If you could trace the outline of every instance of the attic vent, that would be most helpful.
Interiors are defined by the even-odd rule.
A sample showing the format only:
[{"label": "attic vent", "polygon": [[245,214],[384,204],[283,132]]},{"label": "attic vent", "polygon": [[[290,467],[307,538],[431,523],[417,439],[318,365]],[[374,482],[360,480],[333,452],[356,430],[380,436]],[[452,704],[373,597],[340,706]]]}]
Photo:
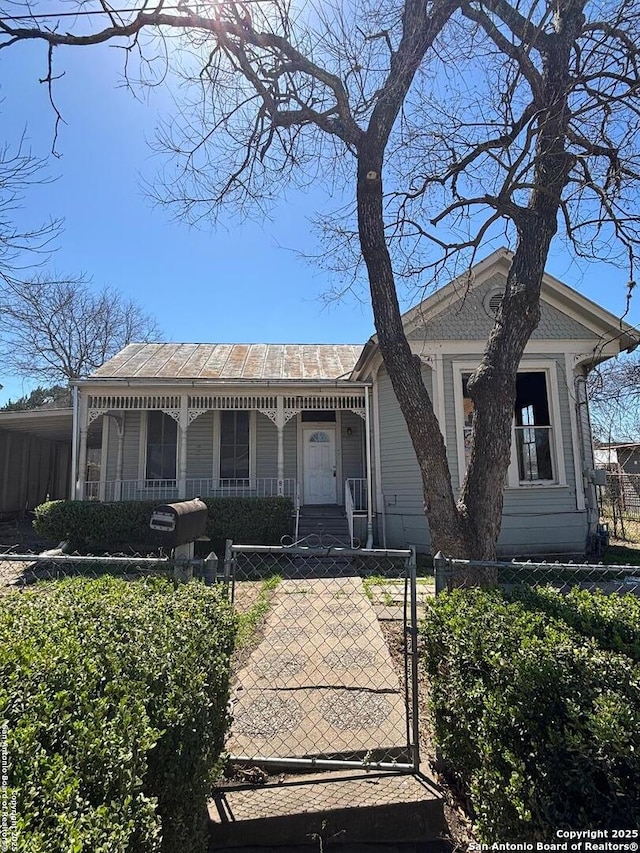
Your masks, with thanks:
[{"label": "attic vent", "polygon": [[488,301],[488,308],[491,314],[495,315],[498,311],[504,295],[504,292],[500,291],[491,295]]}]

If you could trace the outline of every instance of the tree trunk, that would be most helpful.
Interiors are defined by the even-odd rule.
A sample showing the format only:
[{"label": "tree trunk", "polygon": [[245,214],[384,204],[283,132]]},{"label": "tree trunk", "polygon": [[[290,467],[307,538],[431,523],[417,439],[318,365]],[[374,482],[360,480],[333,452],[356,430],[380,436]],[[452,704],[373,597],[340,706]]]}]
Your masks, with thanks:
[{"label": "tree trunk", "polygon": [[563,191],[568,182],[573,160],[565,149],[570,112],[567,102],[572,47],[583,25],[583,0],[560,0],[557,11],[556,32],[547,47],[543,68],[542,108],[538,118],[538,132],[531,193],[528,206],[517,219],[518,238],[504,296],[481,363],[467,386],[475,407],[473,424],[471,456],[458,505],[459,511],[467,518],[473,555],[478,559],[495,559],[497,541],[501,527],[504,489],[510,458],[511,426],[515,406],[517,372],[526,345],[540,318],[540,289],[550,246],[557,229],[557,218]]},{"label": "tree trunk", "polygon": [[422,378],[420,358],[413,355],[403,328],[391,261],[386,242],[382,204],[381,158],[362,146],[358,164],[357,199],[359,232],[362,251],[368,272],[374,318],[380,348],[391,383],[409,432],[422,478],[425,513],[429,523],[433,551],[440,550],[448,556],[461,556],[468,553],[465,525],[456,509],[444,442],[432,403]]}]

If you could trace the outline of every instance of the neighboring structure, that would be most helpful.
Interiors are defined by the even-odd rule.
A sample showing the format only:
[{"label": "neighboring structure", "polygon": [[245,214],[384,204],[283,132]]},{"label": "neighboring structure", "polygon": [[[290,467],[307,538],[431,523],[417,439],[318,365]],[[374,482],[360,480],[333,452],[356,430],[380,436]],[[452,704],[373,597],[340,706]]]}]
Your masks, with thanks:
[{"label": "neighboring structure", "polygon": [[[298,507],[341,504],[361,539],[388,547],[415,544],[420,551],[429,551],[429,533],[423,510],[421,480],[410,440],[374,337],[364,346],[241,344],[131,344],[87,379],[78,382],[73,466],[76,497],[103,500],[187,498],[196,495],[288,495]],[[599,519],[593,480],[594,463],[584,380],[591,366],[639,343],[638,332],[547,274],[542,287],[542,318],[524,352],[518,380],[512,451],[499,547],[502,554],[581,553],[594,533]],[[473,413],[466,389],[467,377],[479,363],[505,284],[512,255],[501,249],[475,267],[472,275],[455,280],[404,315],[411,347],[424,363],[424,377],[446,440],[455,488],[462,482]],[[101,430],[100,477],[93,482],[86,477],[90,430]]]},{"label": "neighboring structure", "polygon": [[610,443],[597,443],[594,451],[596,467],[605,468],[612,473],[634,475],[640,475],[640,442],[610,442]]},{"label": "neighboring structure", "polygon": [[622,538],[626,538],[625,522],[632,520],[637,521],[640,517],[640,442],[611,442],[597,444],[594,452],[596,466],[605,478],[602,483],[604,487],[601,491],[602,514],[612,522],[614,535],[622,534]]},{"label": "neighboring structure", "polygon": [[0,412],[0,515],[19,515],[43,502],[48,498],[66,498],[70,491],[72,416],[72,409],[43,409],[18,412],[14,411]]}]

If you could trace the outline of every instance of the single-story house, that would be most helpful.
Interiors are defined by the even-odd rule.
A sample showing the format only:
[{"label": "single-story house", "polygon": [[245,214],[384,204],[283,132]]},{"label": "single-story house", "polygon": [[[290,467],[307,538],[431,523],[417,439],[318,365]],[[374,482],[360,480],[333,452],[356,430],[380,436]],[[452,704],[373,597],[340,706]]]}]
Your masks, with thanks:
[{"label": "single-story house", "polygon": [[[352,531],[364,542],[387,547],[413,545],[427,553],[431,544],[424,514],[421,480],[409,436],[374,336],[364,345],[161,343],[130,344],[88,378],[77,381],[73,417],[72,470],[73,496],[84,500],[167,500],[209,495],[286,495],[302,517],[320,507],[333,507],[347,517]],[[499,548],[502,555],[584,553],[598,525],[598,514],[593,473],[595,465],[584,380],[592,365],[638,345],[640,333],[550,275],[545,275],[542,288],[542,316],[520,364],[511,456]],[[410,345],[423,362],[423,372],[446,442],[454,487],[461,486],[473,413],[465,380],[478,364],[505,286],[512,255],[505,249],[493,253],[466,275],[439,289],[403,316]],[[87,463],[94,444],[95,472],[87,477]]]}]

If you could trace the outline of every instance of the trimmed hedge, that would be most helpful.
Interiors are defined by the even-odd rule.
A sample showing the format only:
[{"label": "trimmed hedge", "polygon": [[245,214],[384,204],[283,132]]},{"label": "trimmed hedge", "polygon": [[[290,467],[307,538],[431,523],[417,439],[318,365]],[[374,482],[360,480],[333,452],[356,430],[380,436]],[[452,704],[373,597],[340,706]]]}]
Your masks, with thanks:
[{"label": "trimmed hedge", "polygon": [[[429,605],[422,629],[435,739],[442,757],[471,799],[481,839],[489,842],[549,840],[559,828],[629,828],[640,801],[640,669],[631,657],[607,650],[551,614],[532,610],[533,594],[526,600],[511,600],[505,593],[473,589],[441,595]],[[601,606],[601,623],[607,619],[605,601],[595,597],[589,604],[582,593],[562,603],[541,592],[541,601],[553,604],[558,613],[572,611],[594,614]],[[626,595],[612,608],[621,612],[626,602],[632,611],[637,604]],[[587,617],[580,622],[586,632]]]},{"label": "trimmed hedge", "polygon": [[58,850],[79,852],[200,853],[206,850],[206,799],[229,723],[227,711],[230,660],[236,628],[235,617],[221,590],[194,583],[177,586],[163,579],[129,582],[107,577],[99,579],[71,578],[0,598],[0,722],[7,726],[10,792],[17,796],[18,850],[30,853]]},{"label": "trimmed hedge", "polygon": [[[84,552],[101,552],[127,549],[138,552],[158,549],[160,542],[159,534],[149,528],[151,513],[160,501],[135,501],[108,503],[58,500],[42,504],[35,509],[34,528],[38,534],[53,542],[68,541],[72,549]],[[282,536],[291,532],[292,501],[288,498],[277,497],[251,498],[203,498],[209,509],[207,533],[211,540],[211,548],[222,558],[226,539],[245,544],[278,544]]]},{"label": "trimmed hedge", "polygon": [[606,650],[620,652],[633,658],[636,662],[640,662],[640,599],[634,595],[624,595],[606,594],[600,590],[590,591],[574,587],[566,595],[552,587],[533,587],[522,585],[514,588],[509,599],[521,602],[527,609],[543,612],[566,623],[584,637],[593,637],[600,647]]}]

